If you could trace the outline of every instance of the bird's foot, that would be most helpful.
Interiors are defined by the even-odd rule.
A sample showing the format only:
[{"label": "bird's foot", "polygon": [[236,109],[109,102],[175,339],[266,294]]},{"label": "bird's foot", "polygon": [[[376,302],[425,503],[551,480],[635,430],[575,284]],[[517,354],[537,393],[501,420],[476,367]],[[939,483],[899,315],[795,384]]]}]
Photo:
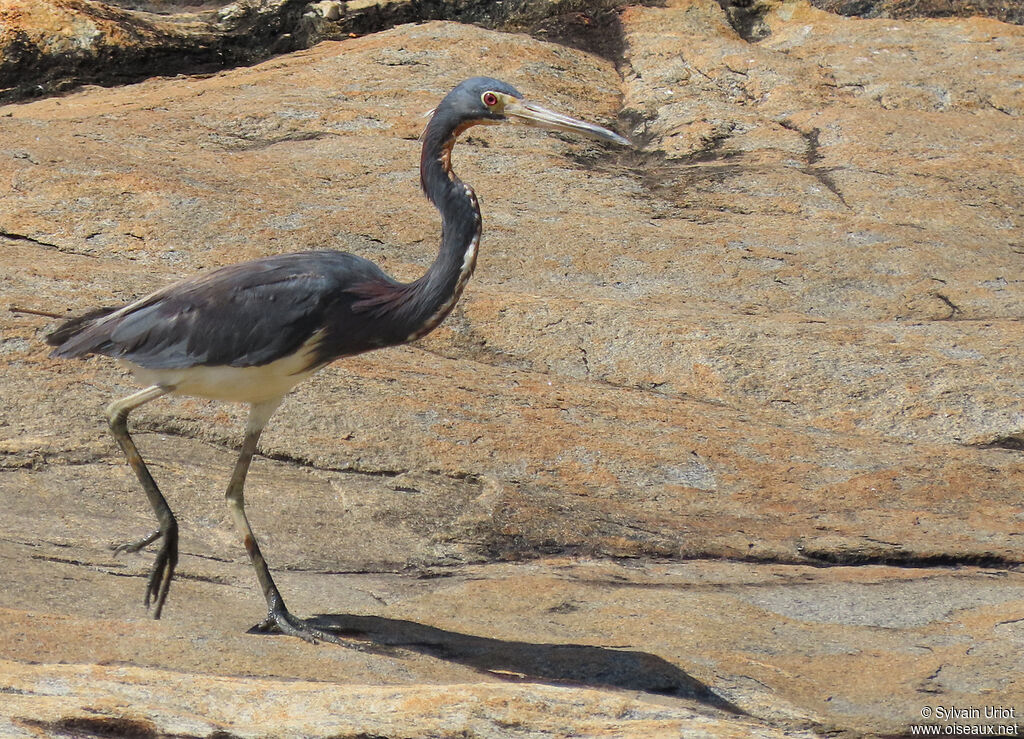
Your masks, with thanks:
[{"label": "bird's foot", "polygon": [[137,552],[158,539],[164,539],[157,553],[147,584],[144,601],[147,610],[152,602],[154,606],[154,619],[159,619],[174,575],[178,558],[178,530],[176,520],[172,517],[167,524],[161,524],[160,529],[137,541],[111,547],[116,555],[122,552]]},{"label": "bird's foot", "polygon": [[132,553],[136,553],[158,539],[163,535],[162,529],[158,529],[150,534],[136,541],[119,544],[111,545],[111,549],[115,555],[125,552]]},{"label": "bird's foot", "polygon": [[154,619],[159,619],[174,575],[178,559],[178,531],[176,522],[172,520],[170,524],[162,534],[163,542],[156,556],[147,586],[144,603],[148,610],[152,599],[154,605]]},{"label": "bird's foot", "polygon": [[265,619],[250,629],[248,633],[277,633],[298,637],[310,643],[315,644],[321,641],[330,643],[348,645],[348,641],[336,634],[314,626],[290,613],[287,609],[282,606],[270,611]]},{"label": "bird's foot", "polygon": [[147,609],[154,603],[154,619],[159,619],[174,575],[178,558],[178,532],[176,520],[172,517],[168,525],[163,525],[152,533],[136,541],[110,546],[115,556],[123,552],[136,553],[155,541],[162,538],[163,542],[157,554],[147,585],[144,602]]}]

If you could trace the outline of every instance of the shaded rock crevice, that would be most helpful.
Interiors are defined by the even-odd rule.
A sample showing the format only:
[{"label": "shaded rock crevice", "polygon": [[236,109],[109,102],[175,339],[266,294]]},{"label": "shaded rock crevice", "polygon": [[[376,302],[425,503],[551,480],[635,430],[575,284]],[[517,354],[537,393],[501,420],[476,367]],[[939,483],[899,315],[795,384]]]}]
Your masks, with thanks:
[{"label": "shaded rock crevice", "polygon": [[12,240],[25,242],[48,249],[61,250],[61,246],[22,234],[0,230],[0,237]]},{"label": "shaded rock crevice", "polygon": [[751,43],[755,43],[771,35],[771,29],[764,21],[765,16],[778,4],[777,0],[717,0],[732,27],[743,40]]},{"label": "shaded rock crevice", "polygon": [[844,206],[849,209],[850,205],[839,188],[829,168],[816,166],[824,157],[822,153],[820,139],[821,131],[818,127],[807,130],[802,129],[790,120],[783,119],[778,122],[780,126],[801,136],[806,143],[806,166],[802,167],[800,171],[813,177],[835,195]]},{"label": "shaded rock crevice", "polygon": [[[869,19],[876,18],[900,19],[949,18],[983,16],[1014,24],[1024,24],[1024,6],[1003,0],[811,0],[812,5],[821,10],[843,16]],[[741,38],[752,43],[763,41],[772,35],[771,27],[765,20],[767,15],[782,4],[785,0],[716,0],[722,8],[732,27]]]},{"label": "shaded rock crevice", "polygon": [[[70,717],[50,722],[26,719],[20,721],[25,727],[42,732],[47,736],[65,739],[212,739],[213,735],[168,734],[162,731],[151,721],[108,716],[96,717]],[[235,735],[225,732],[218,732],[217,739],[235,739]]]},{"label": "shaded rock crevice", "polygon": [[12,28],[1,40],[5,52],[0,67],[0,104],[67,91],[85,83],[113,86],[139,81],[148,77],[186,73],[199,74],[251,63],[299,47],[287,30],[298,26],[306,0],[242,0],[220,10],[164,16],[140,11],[125,10],[89,0],[54,0],[41,4],[27,20],[58,25],[57,33],[41,33],[31,25]]},{"label": "shaded rock crevice", "polygon": [[813,0],[814,5],[823,10],[845,16],[872,18],[912,19],[917,18],[945,18],[979,16],[984,16],[1015,24],[1024,24],[1024,8],[1021,4],[1004,0]]},{"label": "shaded rock crevice", "polygon": [[[27,235],[4,230],[0,232],[0,238],[4,238],[13,241],[26,243],[38,248],[56,251],[65,254],[90,258],[91,259],[98,259],[99,255],[51,242]],[[46,314],[36,312],[41,316]]]},{"label": "shaded rock crevice", "polygon": [[998,435],[992,438],[970,444],[970,446],[974,446],[984,448],[1003,449],[1015,451],[1024,451],[1024,432],[1013,432],[1002,435]]},{"label": "shaded rock crevice", "polygon": [[[414,0],[405,7],[398,22],[420,22],[432,20],[450,20],[477,25],[486,29],[526,33],[540,40],[556,43],[595,54],[616,64],[621,61],[624,47],[624,37],[618,15],[620,10],[630,4],[627,0],[508,0],[498,3],[487,0]],[[396,25],[395,18],[387,18],[387,4],[378,7],[379,14],[362,32],[353,26],[352,31],[358,33],[370,33]],[[640,4],[657,4],[658,0],[641,0]],[[390,6],[404,6],[402,2]]]},{"label": "shaded rock crevice", "polygon": [[802,547],[799,552],[808,559],[802,564],[821,564],[825,566],[840,566],[844,567],[882,565],[910,569],[925,569],[971,567],[999,569],[1009,569],[1018,567],[1024,563],[1024,559],[977,553],[934,553],[922,554],[904,550],[880,553],[835,550],[837,549],[813,549],[809,547]]}]

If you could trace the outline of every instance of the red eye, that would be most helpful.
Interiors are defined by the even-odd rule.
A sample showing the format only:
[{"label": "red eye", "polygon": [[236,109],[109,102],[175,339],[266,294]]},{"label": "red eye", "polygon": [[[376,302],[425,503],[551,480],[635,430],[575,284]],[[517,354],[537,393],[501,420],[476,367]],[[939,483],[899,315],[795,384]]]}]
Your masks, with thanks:
[{"label": "red eye", "polygon": [[486,92],[482,97],[484,104],[489,107],[493,107],[497,104],[498,100],[497,96],[492,92]]}]

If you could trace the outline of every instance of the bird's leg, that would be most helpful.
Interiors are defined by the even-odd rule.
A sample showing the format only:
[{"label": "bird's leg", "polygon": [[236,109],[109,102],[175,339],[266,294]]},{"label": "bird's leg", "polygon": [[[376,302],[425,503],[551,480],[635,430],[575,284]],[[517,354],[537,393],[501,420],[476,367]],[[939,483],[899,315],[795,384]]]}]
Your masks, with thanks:
[{"label": "bird's leg", "polygon": [[233,471],[226,495],[236,526],[242,535],[244,545],[256,572],[257,579],[267,602],[268,612],[266,619],[256,626],[255,630],[264,632],[276,630],[288,635],[297,636],[313,643],[320,641],[341,642],[337,636],[309,625],[289,612],[273,579],[245,514],[243,490],[248,470],[257,448],[259,438],[266,423],[280,402],[279,398],[272,401],[252,405],[240,454]]},{"label": "bird's leg", "polygon": [[128,431],[127,419],[130,412],[141,405],[170,392],[174,388],[156,385],[110,404],[106,410],[110,429],[142,486],[159,522],[159,528],[151,534],[137,541],[113,547],[116,554],[123,551],[136,552],[159,538],[163,538],[163,542],[157,554],[148,582],[144,602],[148,609],[152,598],[155,606],[154,618],[159,619],[174,575],[178,557],[178,530],[176,520],[167,502],[151,475]]}]

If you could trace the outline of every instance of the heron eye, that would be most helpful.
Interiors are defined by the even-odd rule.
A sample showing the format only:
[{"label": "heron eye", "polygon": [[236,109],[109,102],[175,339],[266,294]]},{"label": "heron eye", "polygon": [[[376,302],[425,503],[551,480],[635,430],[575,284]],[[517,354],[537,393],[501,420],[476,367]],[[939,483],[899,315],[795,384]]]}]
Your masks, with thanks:
[{"label": "heron eye", "polygon": [[491,92],[486,92],[482,97],[483,103],[488,107],[493,107],[498,103],[498,99],[495,93]]}]

